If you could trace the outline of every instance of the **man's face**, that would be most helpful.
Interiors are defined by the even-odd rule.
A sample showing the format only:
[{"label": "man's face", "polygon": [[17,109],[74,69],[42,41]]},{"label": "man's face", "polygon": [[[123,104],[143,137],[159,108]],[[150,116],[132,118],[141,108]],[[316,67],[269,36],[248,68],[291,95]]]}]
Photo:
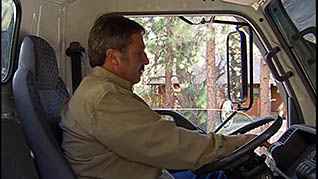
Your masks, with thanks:
[{"label": "man's face", "polygon": [[142,35],[140,33],[136,33],[130,36],[132,41],[128,47],[127,47],[125,52],[122,52],[120,57],[118,69],[118,75],[127,80],[133,84],[135,84],[139,82],[142,74],[144,70],[144,66],[148,64],[149,64],[149,60],[147,57],[146,53],[144,52],[145,46],[144,44]]}]

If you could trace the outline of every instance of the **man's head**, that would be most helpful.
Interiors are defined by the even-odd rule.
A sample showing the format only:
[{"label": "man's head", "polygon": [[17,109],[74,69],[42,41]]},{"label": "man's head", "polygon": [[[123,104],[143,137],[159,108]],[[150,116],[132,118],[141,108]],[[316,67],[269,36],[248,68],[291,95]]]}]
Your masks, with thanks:
[{"label": "man's head", "polygon": [[144,69],[144,65],[148,64],[149,62],[145,52],[144,51],[145,47],[142,36],[145,31],[143,27],[134,21],[117,14],[107,14],[99,17],[95,23],[89,34],[88,47],[88,54],[90,61],[90,65],[93,67],[97,66],[101,66],[107,69],[117,75],[129,81],[133,84],[139,82],[141,74]]}]

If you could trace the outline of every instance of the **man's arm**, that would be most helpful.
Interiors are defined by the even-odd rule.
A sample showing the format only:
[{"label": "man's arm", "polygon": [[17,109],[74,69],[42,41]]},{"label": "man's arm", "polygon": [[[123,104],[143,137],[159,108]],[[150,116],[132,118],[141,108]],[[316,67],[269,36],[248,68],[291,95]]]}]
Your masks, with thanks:
[{"label": "man's arm", "polygon": [[226,136],[214,134],[203,135],[196,131],[192,131],[178,127],[172,122],[167,121],[160,119],[160,115],[150,109],[147,105],[135,98],[115,93],[108,93],[101,101],[96,110],[96,116],[94,120],[94,134],[99,141],[106,146],[122,157],[133,161],[155,166],[159,168],[176,169],[196,169],[207,163],[217,159],[232,151],[237,147],[243,144],[242,136]]}]

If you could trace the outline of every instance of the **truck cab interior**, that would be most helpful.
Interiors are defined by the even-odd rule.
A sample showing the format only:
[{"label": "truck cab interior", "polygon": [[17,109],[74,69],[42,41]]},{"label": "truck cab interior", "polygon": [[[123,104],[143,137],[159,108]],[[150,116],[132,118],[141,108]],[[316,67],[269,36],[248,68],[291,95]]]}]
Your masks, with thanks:
[{"label": "truck cab interior", "polygon": [[[2,7],[1,80],[1,179],[16,178],[78,178],[64,155],[61,147],[62,133],[59,123],[61,119],[60,110],[62,103],[73,94],[81,81],[91,70],[86,52],[88,47],[88,34],[98,16],[107,13],[119,13],[142,24],[146,28],[145,40],[148,55],[155,63],[145,70],[147,75],[134,90],[158,113],[180,127],[204,133],[210,132],[223,133],[230,135],[258,131],[255,139],[216,161],[209,163],[194,171],[194,173],[201,174],[216,170],[223,170],[227,178],[274,178],[279,179],[316,178],[316,47],[316,0],[310,0],[165,0],[96,0],[92,1],[80,0],[1,0]],[[220,87],[219,93],[222,97],[212,98],[209,92],[209,78],[215,75],[208,72],[207,60],[210,52],[215,54],[215,68],[222,69],[213,73],[218,75],[215,81]],[[271,106],[262,106],[260,93],[263,89],[261,63],[268,68],[268,81]],[[173,66],[170,79],[173,90],[174,106],[162,105],[167,89],[167,64]],[[171,47],[174,58],[170,63],[163,54],[165,42],[177,45]],[[219,102],[213,109],[217,114],[209,114],[211,100]],[[270,147],[264,149],[259,146],[265,141],[270,141]],[[215,47],[208,46],[209,39],[214,39]],[[214,116],[214,126],[209,123],[209,115]],[[265,116],[259,112],[268,107],[269,111]],[[161,34],[166,30],[174,35]],[[208,29],[213,23],[214,31]],[[185,83],[194,80],[193,84]],[[152,89],[156,91],[146,93]]]}]

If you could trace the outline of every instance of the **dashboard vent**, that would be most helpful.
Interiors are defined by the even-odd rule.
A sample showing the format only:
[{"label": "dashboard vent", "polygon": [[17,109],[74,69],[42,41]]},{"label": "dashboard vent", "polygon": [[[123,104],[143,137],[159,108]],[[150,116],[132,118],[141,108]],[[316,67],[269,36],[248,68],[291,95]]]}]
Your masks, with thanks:
[{"label": "dashboard vent", "polygon": [[290,128],[280,137],[279,142],[283,144],[286,142],[289,137],[290,135],[291,137],[291,134],[297,129],[294,128]]}]

